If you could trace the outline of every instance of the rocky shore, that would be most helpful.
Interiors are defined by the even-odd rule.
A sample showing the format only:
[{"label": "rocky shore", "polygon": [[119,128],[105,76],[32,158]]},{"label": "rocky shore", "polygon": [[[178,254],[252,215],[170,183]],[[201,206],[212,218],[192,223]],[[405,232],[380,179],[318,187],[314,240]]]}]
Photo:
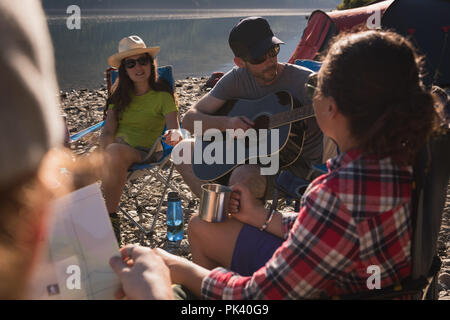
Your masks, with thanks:
[{"label": "rocky shore", "polygon": [[[183,207],[185,219],[185,234],[183,240],[178,243],[172,243],[166,240],[165,214],[167,202],[164,201],[156,223],[155,232],[151,239],[143,239],[139,230],[124,216],[120,213],[122,228],[122,244],[140,243],[152,247],[161,247],[173,253],[190,259],[191,257],[186,231],[186,227],[191,215],[198,210],[198,200],[193,195],[179,174],[175,170],[173,180],[190,202],[183,201]],[[65,118],[71,135],[102,120],[107,91],[105,86],[95,90],[82,89],[60,92],[61,102],[61,110]],[[139,216],[138,212],[142,212],[144,227],[150,228],[159,199],[164,187],[154,179],[148,182],[148,177],[142,177],[123,194],[121,201],[123,208],[139,221]],[[443,300],[450,300],[450,186],[449,184],[441,229],[438,242],[438,252],[443,262],[439,278],[439,298]],[[185,112],[195,104],[209,90],[204,88],[207,78],[189,78],[176,81],[176,92],[178,99],[181,120]],[[97,149],[98,132],[69,146],[75,154],[82,155]],[[136,192],[143,186],[143,190],[136,196]],[[285,207],[281,210],[292,210],[292,207]]]}]

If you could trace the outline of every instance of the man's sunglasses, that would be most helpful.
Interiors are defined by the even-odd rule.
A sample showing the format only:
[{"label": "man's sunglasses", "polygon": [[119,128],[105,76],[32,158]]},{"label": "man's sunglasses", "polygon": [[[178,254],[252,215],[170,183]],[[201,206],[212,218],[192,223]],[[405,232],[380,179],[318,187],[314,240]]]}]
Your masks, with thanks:
[{"label": "man's sunglasses", "polygon": [[307,98],[311,101],[313,100],[315,93],[317,89],[317,84],[318,80],[317,77],[317,73],[311,73],[305,83],[305,91]]},{"label": "man's sunglasses", "polygon": [[138,62],[141,66],[144,66],[148,64],[149,62],[149,57],[147,56],[143,56],[136,59],[126,59],[124,62],[124,66],[125,64],[126,68],[131,69],[135,67]]},{"label": "man's sunglasses", "polygon": [[256,59],[252,58],[244,59],[251,64],[256,65],[260,64],[266,61],[267,57],[268,56],[272,58],[278,55],[280,51],[280,46],[281,45],[277,44],[272,47],[262,56]]}]

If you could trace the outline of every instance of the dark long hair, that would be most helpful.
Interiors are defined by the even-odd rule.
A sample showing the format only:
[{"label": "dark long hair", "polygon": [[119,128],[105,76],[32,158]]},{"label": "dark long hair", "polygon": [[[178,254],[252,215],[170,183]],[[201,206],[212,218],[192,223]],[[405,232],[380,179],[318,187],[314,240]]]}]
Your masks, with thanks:
[{"label": "dark long hair", "polygon": [[350,133],[357,140],[359,148],[364,152],[374,154],[379,157],[391,157],[398,162],[411,164],[417,152],[425,142],[437,124],[437,117],[434,107],[434,97],[424,86],[421,80],[423,76],[423,58],[419,55],[410,41],[394,32],[370,30],[351,34],[343,34],[338,36],[331,45],[319,73],[319,93],[327,97],[333,97],[340,111],[349,121]]},{"label": "dark long hair", "polygon": [[[118,70],[118,78],[113,86],[111,95],[106,101],[104,112],[104,117],[106,117],[106,113],[110,104],[114,104],[118,119],[120,119],[123,112],[130,103],[131,99],[130,93],[132,93],[134,89],[134,84],[127,74],[125,64],[124,65],[125,59],[123,59]],[[147,56],[150,62],[150,74],[148,81],[151,89],[157,91],[162,91],[170,93],[174,99],[175,103],[178,103],[174,92],[174,88],[164,79],[160,79],[156,71],[157,69],[157,62],[148,53],[144,54]]]}]

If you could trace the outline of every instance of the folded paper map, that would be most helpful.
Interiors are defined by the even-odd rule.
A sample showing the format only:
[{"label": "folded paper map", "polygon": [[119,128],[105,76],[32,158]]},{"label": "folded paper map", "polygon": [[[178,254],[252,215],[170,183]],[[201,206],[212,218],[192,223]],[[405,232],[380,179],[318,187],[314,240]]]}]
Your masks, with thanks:
[{"label": "folded paper map", "polygon": [[111,257],[120,255],[119,250],[107,212],[103,198],[98,184],[94,184],[78,190],[54,201],[51,207],[52,214],[51,223],[49,227],[49,235],[41,261],[34,275],[29,297],[33,299],[114,299],[114,293],[120,286],[119,280],[109,265],[109,261]]}]

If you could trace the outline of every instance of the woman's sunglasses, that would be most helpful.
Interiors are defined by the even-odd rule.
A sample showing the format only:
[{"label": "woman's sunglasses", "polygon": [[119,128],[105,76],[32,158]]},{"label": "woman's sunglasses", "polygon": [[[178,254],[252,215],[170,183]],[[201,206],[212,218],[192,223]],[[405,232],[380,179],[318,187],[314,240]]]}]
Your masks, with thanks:
[{"label": "woman's sunglasses", "polygon": [[136,59],[126,59],[124,63],[124,66],[125,64],[126,68],[131,69],[135,67],[138,62],[141,66],[144,66],[148,64],[149,62],[149,57],[147,56],[143,56]]},{"label": "woman's sunglasses", "polygon": [[252,58],[244,59],[251,64],[256,65],[260,64],[266,61],[267,57],[268,56],[272,58],[278,55],[280,51],[280,46],[281,45],[277,44],[272,47],[262,56],[256,59]]},{"label": "woman's sunglasses", "polygon": [[316,92],[317,88],[317,73],[311,73],[305,83],[305,91],[306,95],[310,101],[312,101]]}]

